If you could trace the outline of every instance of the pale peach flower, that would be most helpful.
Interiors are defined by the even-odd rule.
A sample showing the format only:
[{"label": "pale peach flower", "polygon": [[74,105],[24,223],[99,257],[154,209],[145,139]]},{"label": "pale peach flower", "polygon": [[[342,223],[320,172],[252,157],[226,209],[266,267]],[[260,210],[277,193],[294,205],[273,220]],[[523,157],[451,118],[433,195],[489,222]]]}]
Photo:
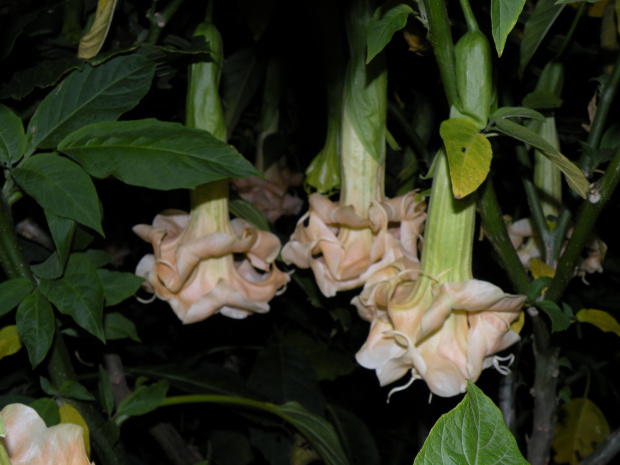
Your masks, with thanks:
[{"label": "pale peach flower", "polygon": [[228,216],[227,180],[218,182],[225,193],[211,187],[201,186],[196,192],[202,189],[202,201],[196,201],[190,214],[177,210],[167,210],[156,216],[152,225],[137,225],[132,230],[143,239],[153,244],[154,254],[146,255],[137,266],[136,274],[146,279],[144,287],[161,299],[167,301],[183,323],[195,323],[219,312],[231,318],[244,318],[252,313],[266,313],[269,309],[269,301],[282,289],[291,278],[275,266],[274,262],[280,250],[280,241],[274,234],[258,229],[245,220],[239,219],[230,220]]},{"label": "pale peach flower", "polygon": [[355,356],[363,367],[375,370],[381,386],[389,384],[411,372],[411,380],[424,379],[432,393],[445,397],[457,395],[465,390],[467,380],[476,381],[484,368],[494,366],[504,372],[495,354],[516,342],[520,337],[508,327],[518,316],[526,297],[506,294],[499,287],[487,282],[473,279],[471,271],[475,204],[472,198],[457,201],[453,199],[445,154],[440,153],[433,184],[425,234],[422,263],[412,267],[403,261],[394,263],[380,275],[368,280],[361,294],[352,301],[364,319],[371,321],[371,328],[366,342]]},{"label": "pale peach flower", "polygon": [[33,408],[22,404],[9,404],[0,411],[7,435],[3,440],[7,452],[12,465],[91,465],[85,450],[82,427],[74,424],[60,424],[47,428],[45,423]]}]

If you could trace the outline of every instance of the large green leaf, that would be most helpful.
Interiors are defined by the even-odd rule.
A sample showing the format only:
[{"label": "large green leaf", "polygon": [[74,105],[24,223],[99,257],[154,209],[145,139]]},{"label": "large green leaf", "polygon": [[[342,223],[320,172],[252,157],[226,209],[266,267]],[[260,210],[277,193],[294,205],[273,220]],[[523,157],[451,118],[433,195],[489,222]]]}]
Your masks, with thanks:
[{"label": "large green leaf", "polygon": [[264,76],[266,65],[266,60],[254,50],[254,48],[249,47],[239,50],[228,57],[224,63],[222,73],[222,102],[224,113],[225,125],[229,136],[237,124],[244,110],[256,92]]},{"label": "large green leaf", "polygon": [[105,306],[112,306],[116,305],[135,294],[145,280],[132,273],[112,271],[104,269],[97,269],[103,287],[105,298]]},{"label": "large green leaf", "polygon": [[24,278],[17,278],[15,279],[11,279],[0,283],[0,317],[9,312],[16,307],[29,295],[35,285],[31,280]]},{"label": "large green leaf", "polygon": [[348,460],[343,450],[337,435],[332,425],[324,419],[308,411],[296,402],[288,402],[283,405],[275,407],[278,415],[297,429],[308,441],[314,448],[324,462],[329,465],[348,465]]},{"label": "large green leaf", "polygon": [[492,0],[491,7],[492,33],[498,56],[502,56],[506,41],[509,34],[516,24],[525,4],[525,0]]},{"label": "large green leaf", "polygon": [[589,184],[582,171],[562,154],[552,145],[535,132],[519,124],[513,122],[507,119],[500,118],[496,122],[497,128],[503,133],[528,144],[539,150],[544,155],[553,162],[563,173],[569,186],[583,198],[586,198],[589,188]]},{"label": "large green leaf", "polygon": [[55,328],[55,320],[52,307],[46,298],[37,291],[26,297],[19,306],[16,315],[16,322],[21,340],[27,348],[29,359],[33,367],[37,365],[44,359],[48,352],[53,340]]},{"label": "large green leaf", "polygon": [[524,70],[549,30],[565,6],[565,4],[556,4],[558,0],[539,0],[536,4],[535,10],[528,19],[525,25],[521,42],[519,75],[522,75]]},{"label": "large green leaf", "polygon": [[83,70],[74,71],[62,82],[41,102],[26,131],[31,153],[36,148],[44,149],[54,147],[67,135],[79,128],[98,121],[115,120],[122,114],[134,107],[149,90],[154,73],[155,64],[142,56],[134,54],[114,58],[97,67],[85,66]]},{"label": "large green leaf", "polygon": [[492,158],[492,151],[491,144],[484,135],[480,132],[478,124],[471,118],[451,118],[443,122],[440,127],[440,134],[444,142],[448,159],[454,197],[458,199],[465,197],[476,190],[486,178],[489,172]]},{"label": "large green leaf", "polygon": [[367,50],[367,56],[366,63],[369,63],[389,42],[394,34],[405,27],[409,15],[414,13],[413,9],[410,5],[399,0],[389,0],[376,10],[368,25]]},{"label": "large green leaf", "polygon": [[10,81],[0,89],[0,98],[4,99],[9,97],[16,100],[20,100],[37,88],[44,88],[56,85],[61,78],[68,73],[76,69],[81,69],[85,65],[84,61],[77,58],[69,58],[58,60],[44,60],[40,62],[35,66],[24,70],[15,72]]},{"label": "large green leaf", "polygon": [[56,247],[60,265],[63,270],[69,255],[76,227],[76,223],[73,219],[67,218],[54,214],[47,209],[45,213],[49,228]]},{"label": "large green leaf", "polygon": [[75,399],[88,401],[91,400],[95,400],[94,395],[83,385],[77,381],[73,380],[68,380],[59,388],[58,393],[61,397],[66,397]]},{"label": "large green leaf", "polygon": [[308,361],[302,352],[295,347],[287,344],[278,344],[265,347],[258,355],[248,381],[248,386],[264,394],[275,403],[284,403],[288,401],[296,400],[307,409],[317,415],[324,415],[324,399],[318,384],[317,377]]},{"label": "large green leaf", "polygon": [[250,222],[259,229],[266,231],[271,231],[268,221],[264,213],[257,207],[253,204],[241,198],[231,198],[229,201],[229,211],[235,216]]},{"label": "large green leaf", "polygon": [[101,223],[101,213],[97,193],[91,178],[84,171],[81,167],[72,161],[53,153],[44,153],[30,157],[12,171],[12,176],[19,185],[28,195],[32,197],[49,213],[66,218],[70,218],[95,230],[103,235]]},{"label": "large green leaf", "polygon": [[168,384],[167,380],[161,380],[150,386],[141,385],[130,395],[121,401],[114,416],[116,421],[119,425],[131,416],[136,416],[145,414],[155,410],[161,404],[165,397],[168,390]]},{"label": "large green leaf", "polygon": [[104,341],[103,323],[102,319],[104,298],[104,291],[96,268],[85,256],[73,253],[69,258],[64,276],[60,279],[55,281],[46,280],[41,282],[41,290],[61,313],[72,316],[76,323],[89,332]]},{"label": "large green leaf", "polygon": [[572,323],[573,320],[555,303],[551,301],[544,300],[539,303],[540,307],[547,315],[550,319],[552,324],[552,332],[558,332],[566,330]]},{"label": "large green leaf", "polygon": [[366,46],[369,20],[370,14],[368,2],[351,2],[348,7],[347,20],[347,34],[351,55],[345,81],[343,125],[343,131],[349,131],[348,125],[351,125],[356,137],[358,138],[368,155],[378,162],[382,164],[385,151],[385,124],[387,108],[387,75],[384,57],[379,56],[367,65],[366,60]]},{"label": "large green leaf", "polygon": [[609,313],[598,309],[581,309],[576,315],[576,319],[580,322],[585,323],[589,323],[595,326],[605,332],[612,332],[620,337],[620,325],[616,319]]},{"label": "large green leaf", "polygon": [[129,338],[135,341],[140,342],[136,327],[134,323],[126,317],[120,313],[114,312],[104,314],[104,323],[103,321],[105,339],[109,340]]},{"label": "large green leaf", "polygon": [[341,442],[352,464],[379,465],[381,462],[378,450],[374,439],[368,427],[358,416],[336,404],[328,405],[329,417],[337,432]]},{"label": "large green leaf", "polygon": [[485,394],[472,383],[468,381],[467,393],[462,401],[451,411],[441,416],[433,427],[422,448],[415,460],[414,465],[454,465],[458,464],[495,465],[527,465],[526,461],[521,454],[514,438],[506,426],[501,412]]},{"label": "large green leaf", "polygon": [[4,105],[0,104],[0,164],[5,167],[9,167],[20,159],[25,150],[26,142],[25,134],[23,124],[19,117]]},{"label": "large green leaf", "polygon": [[103,122],[92,124],[71,134],[60,143],[59,149],[79,163],[93,176],[101,178],[113,176],[128,184],[162,190],[181,188],[193,188],[204,183],[230,177],[262,176],[259,172],[232,147],[218,140],[205,130],[186,127],[178,123],[163,122],[153,119],[133,121]]}]

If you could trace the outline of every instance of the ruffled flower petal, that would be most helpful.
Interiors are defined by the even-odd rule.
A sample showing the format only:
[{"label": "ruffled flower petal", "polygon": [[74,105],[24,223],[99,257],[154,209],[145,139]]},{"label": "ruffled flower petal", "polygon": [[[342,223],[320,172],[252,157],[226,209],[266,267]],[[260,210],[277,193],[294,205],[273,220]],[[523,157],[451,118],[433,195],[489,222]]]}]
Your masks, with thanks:
[{"label": "ruffled flower petal", "polygon": [[12,465],[50,465],[54,464],[71,465],[91,465],[85,450],[82,427],[72,424],[60,424],[47,428],[44,422],[33,408],[22,404],[10,404],[3,408],[0,414],[4,422],[6,433],[4,444],[9,456]]}]

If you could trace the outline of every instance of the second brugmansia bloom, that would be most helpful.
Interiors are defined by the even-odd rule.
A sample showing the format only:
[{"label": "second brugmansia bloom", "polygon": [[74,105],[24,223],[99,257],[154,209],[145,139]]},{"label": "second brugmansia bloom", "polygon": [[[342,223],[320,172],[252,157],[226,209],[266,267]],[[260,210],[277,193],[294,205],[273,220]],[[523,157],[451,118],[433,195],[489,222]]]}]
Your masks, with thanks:
[{"label": "second brugmansia bloom", "polygon": [[[273,263],[280,251],[280,241],[273,233],[259,230],[243,219],[229,220],[229,180],[225,179],[198,186],[191,193],[191,210],[190,214],[176,210],[167,210],[156,216],[152,225],[136,225],[134,230],[141,238],[153,244],[154,254],[146,255],[137,266],[136,274],[146,278],[145,288],[167,302],[183,323],[195,323],[219,312],[231,318],[243,318],[252,313],[263,313],[269,310],[269,301],[290,279],[288,275],[278,270]],[[197,33],[205,36],[218,61],[192,65],[187,107],[187,125],[207,130],[223,141],[226,133],[218,91],[222,56],[221,39],[218,32],[209,20],[198,27]]]},{"label": "second brugmansia bloom", "polygon": [[404,256],[413,265],[419,263],[417,246],[424,220],[424,203],[417,201],[414,193],[397,199],[384,200],[385,144],[385,127],[387,96],[385,63],[380,55],[367,66],[365,62],[366,29],[369,16],[368,3],[352,2],[347,27],[351,56],[345,84],[340,134],[341,146],[340,166],[341,174],[340,202],[336,203],[319,194],[311,194],[309,211],[300,220],[291,238],[282,251],[282,259],[299,267],[312,269],[318,285],[325,296],[333,296],[339,291],[361,287],[369,276]]},{"label": "second brugmansia bloom", "polygon": [[419,271],[396,266],[383,277],[368,283],[360,296],[354,300],[360,314],[372,322],[368,339],[357,355],[358,362],[366,368],[375,369],[382,386],[392,383],[410,372],[413,379],[424,379],[433,393],[445,397],[453,396],[465,391],[466,380],[476,381],[484,368],[497,364],[495,354],[517,341],[520,337],[508,328],[517,317],[526,297],[506,294],[499,287],[487,282],[473,279],[471,267],[475,216],[475,200],[472,195],[460,201],[453,198],[448,170],[447,158],[442,149],[437,160],[424,239],[424,247]]}]

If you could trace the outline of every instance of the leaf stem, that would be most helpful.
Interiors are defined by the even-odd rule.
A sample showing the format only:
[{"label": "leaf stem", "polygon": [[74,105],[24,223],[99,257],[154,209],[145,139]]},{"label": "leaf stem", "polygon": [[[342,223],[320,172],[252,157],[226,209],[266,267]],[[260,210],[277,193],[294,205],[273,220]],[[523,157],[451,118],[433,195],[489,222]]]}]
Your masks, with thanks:
[{"label": "leaf stem", "polygon": [[25,278],[34,282],[34,278],[31,272],[28,264],[19,246],[14,228],[10,207],[5,199],[4,193],[0,192],[0,263],[6,275],[9,279],[18,278]]},{"label": "leaf stem", "polygon": [[587,141],[588,145],[595,149],[598,148],[602,137],[603,131],[611,105],[617,92],[620,81],[620,53],[611,74],[606,82],[602,87],[595,116],[593,120],[591,129]]},{"label": "leaf stem", "polygon": [[429,27],[428,39],[432,44],[436,57],[449,105],[461,108],[460,101],[457,90],[454,45],[452,38],[449,20],[446,7],[445,0],[424,0],[424,4],[428,17],[428,29]]},{"label": "leaf stem", "polygon": [[552,61],[559,61],[569,46],[577,26],[583,14],[584,9],[586,5],[586,2],[581,2],[579,8],[567,33],[560,49],[555,57]]}]

